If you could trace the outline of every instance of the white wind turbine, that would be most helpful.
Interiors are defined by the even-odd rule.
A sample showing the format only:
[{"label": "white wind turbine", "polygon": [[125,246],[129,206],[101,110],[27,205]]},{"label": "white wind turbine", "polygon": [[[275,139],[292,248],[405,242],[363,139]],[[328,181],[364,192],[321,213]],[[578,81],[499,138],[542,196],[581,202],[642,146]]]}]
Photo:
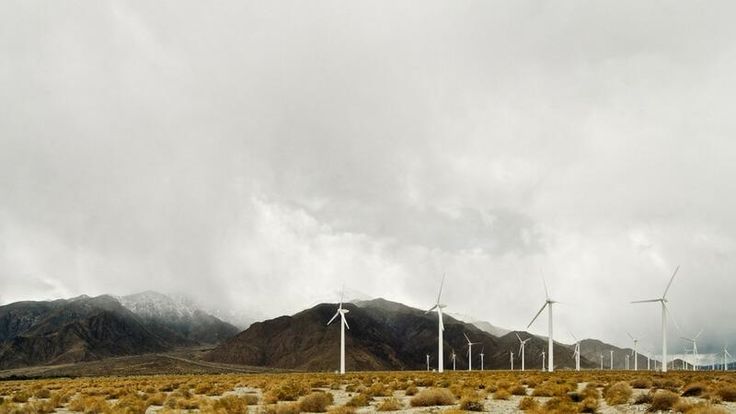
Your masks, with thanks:
[{"label": "white wind turbine", "polygon": [[549,307],[548,312],[548,353],[549,357],[548,366],[548,371],[552,373],[554,369],[554,365],[553,358],[554,360],[553,345],[553,304],[557,303],[557,301],[550,299],[546,283],[543,278],[545,293],[546,297],[545,302],[541,308],[532,320],[527,327],[527,329],[529,328],[543,311],[547,307]]},{"label": "white wind turbine", "polygon": [[728,351],[726,346],[724,344],[723,351],[723,370],[727,372],[728,368],[727,358],[732,358],[732,357]]},{"label": "white wind turbine", "polygon": [[340,347],[340,374],[345,374],[345,328],[349,329],[349,326],[346,320],[345,314],[350,311],[347,309],[343,309],[342,305],[343,297],[342,293],[339,305],[335,315],[330,319],[327,325],[330,325],[339,315],[341,319],[341,329],[340,338],[341,342]]},{"label": "white wind turbine", "polygon": [[456,369],[456,355],[453,348],[451,356],[453,367],[453,371],[457,370]]},{"label": "white wind turbine", "polygon": [[435,310],[438,316],[438,372],[442,374],[444,365],[443,356],[443,333],[444,329],[442,309],[443,309],[447,306],[440,303],[441,295],[444,282],[445,278],[445,273],[443,275],[439,291],[435,305],[425,312],[425,314]]},{"label": "white wind turbine", "polygon": [[481,371],[485,370],[484,369],[484,347],[483,345],[481,351],[479,355],[480,355],[481,363]]},{"label": "white wind turbine", "polygon": [[667,372],[667,336],[666,332],[667,320],[667,315],[668,309],[666,305],[668,301],[666,296],[679,269],[679,264],[673,273],[669,282],[661,298],[646,300],[634,301],[631,303],[644,303],[657,302],[661,303],[662,327],[661,325],[662,337],[662,372]]},{"label": "white wind turbine", "polygon": [[531,337],[524,340],[522,340],[518,334],[519,333],[515,333],[520,343],[519,352],[519,353],[521,357],[521,370],[525,372],[525,343],[532,339]]},{"label": "white wind turbine", "polygon": [[545,371],[545,351],[543,351],[541,352],[542,360],[542,371]]},{"label": "white wind turbine", "polygon": [[604,355],[602,354],[600,354],[600,370],[602,371],[604,368]]},{"label": "white wind turbine", "polygon": [[610,370],[613,370],[614,368],[614,351],[612,350],[610,350]]},{"label": "white wind turbine", "polygon": [[692,338],[685,337],[681,337],[682,340],[689,342],[692,344],[692,350],[693,359],[692,370],[695,371],[698,362],[697,339],[702,333],[704,331],[701,329],[697,335]]},{"label": "white wind turbine", "polygon": [[514,355],[513,351],[510,351],[510,366],[512,372],[514,369]]},{"label": "white wind turbine", "polygon": [[628,331],[627,334],[632,340],[634,345],[632,352],[633,357],[634,355],[634,370],[637,371],[638,369],[638,344],[639,340],[638,339],[633,337]]},{"label": "white wind turbine", "polygon": [[576,337],[570,332],[569,332],[575,341],[575,345],[574,350],[573,357],[575,361],[576,371],[580,371],[580,341],[578,341]]},{"label": "white wind turbine", "polygon": [[468,371],[472,371],[472,346],[475,345],[480,344],[476,342],[471,342],[467,335],[463,333],[467,341],[468,351]]},{"label": "white wind turbine", "polygon": [[426,354],[426,370],[429,371],[430,371],[430,355],[428,354]]}]

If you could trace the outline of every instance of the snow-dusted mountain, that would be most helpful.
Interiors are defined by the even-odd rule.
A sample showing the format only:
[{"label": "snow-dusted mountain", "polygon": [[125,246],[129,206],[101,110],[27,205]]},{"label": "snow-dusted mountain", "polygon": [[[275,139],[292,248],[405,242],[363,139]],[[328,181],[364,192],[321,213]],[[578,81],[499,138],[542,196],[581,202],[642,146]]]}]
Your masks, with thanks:
[{"label": "snow-dusted mountain", "polygon": [[178,296],[171,297],[158,292],[149,291],[138,293],[117,298],[123,306],[135,314],[149,325],[156,329],[165,331],[180,338],[182,344],[189,343],[218,343],[233,336],[238,333],[240,329],[202,310],[190,299]]},{"label": "snow-dusted mountain", "polygon": [[472,316],[468,315],[461,314],[455,313],[447,313],[451,316],[461,321],[472,324],[481,330],[490,334],[497,337],[501,337],[513,331],[499,327],[496,326],[486,321],[482,321],[478,320]]}]

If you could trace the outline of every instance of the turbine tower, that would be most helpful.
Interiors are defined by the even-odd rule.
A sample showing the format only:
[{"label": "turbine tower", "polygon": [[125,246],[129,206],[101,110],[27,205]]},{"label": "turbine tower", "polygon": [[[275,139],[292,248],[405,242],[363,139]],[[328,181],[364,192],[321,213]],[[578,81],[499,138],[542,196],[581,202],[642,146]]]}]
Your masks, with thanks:
[{"label": "turbine tower", "polygon": [[447,306],[440,303],[442,290],[445,278],[445,273],[443,275],[437,298],[435,305],[425,312],[425,314],[435,310],[438,316],[438,372],[441,373],[443,372],[443,367],[444,363],[443,358],[443,333],[444,329],[442,309],[443,309]]},{"label": "turbine tower", "polygon": [[427,371],[430,371],[430,355],[428,354],[426,354],[426,367]]},{"label": "turbine tower", "polygon": [[696,366],[698,362],[697,340],[697,338],[702,334],[703,330],[701,329],[699,333],[695,336],[693,338],[681,337],[682,340],[689,342],[692,344],[692,349],[693,359],[692,370],[694,371],[696,370]]},{"label": "turbine tower", "polygon": [[627,333],[627,334],[632,340],[634,344],[633,351],[632,349],[632,354],[634,357],[634,370],[638,372],[638,344],[639,340],[635,338],[628,332]]},{"label": "turbine tower", "polygon": [[452,359],[453,369],[454,372],[456,369],[456,355],[453,348],[451,356]]},{"label": "turbine tower", "polygon": [[612,350],[610,350],[610,370],[613,370],[614,368],[614,351]]},{"label": "turbine tower", "polygon": [[472,347],[473,345],[477,345],[478,343],[471,342],[467,335],[463,333],[467,341],[468,351],[468,371],[472,371]]},{"label": "turbine tower", "polygon": [[525,343],[532,339],[531,337],[524,340],[522,340],[518,334],[519,333],[515,333],[520,343],[519,352],[519,353],[521,357],[521,371],[525,371]]},{"label": "turbine tower", "polygon": [[667,305],[667,300],[666,296],[679,269],[679,264],[673,273],[669,282],[661,298],[646,300],[635,301],[631,303],[644,303],[659,302],[661,306],[662,324],[661,328],[662,336],[662,372],[667,372],[667,336],[666,332],[667,320],[667,314],[668,310]]},{"label": "turbine tower", "polygon": [[345,374],[345,328],[349,329],[349,326],[346,320],[345,314],[350,311],[347,309],[343,309],[342,305],[343,297],[342,293],[339,305],[335,315],[330,319],[327,325],[330,325],[339,315],[341,319],[340,348],[340,374]]},{"label": "turbine tower", "polygon": [[600,354],[600,370],[602,371],[604,368],[604,355],[602,354]]},{"label": "turbine tower", "polygon": [[554,368],[554,364],[553,359],[554,359],[553,348],[553,304],[558,302],[551,299],[549,295],[546,283],[543,278],[545,293],[546,297],[545,302],[541,308],[538,312],[534,317],[527,327],[527,329],[531,326],[538,317],[544,310],[545,308],[549,306],[548,313],[548,353],[549,357],[548,366],[548,372],[553,372]]}]

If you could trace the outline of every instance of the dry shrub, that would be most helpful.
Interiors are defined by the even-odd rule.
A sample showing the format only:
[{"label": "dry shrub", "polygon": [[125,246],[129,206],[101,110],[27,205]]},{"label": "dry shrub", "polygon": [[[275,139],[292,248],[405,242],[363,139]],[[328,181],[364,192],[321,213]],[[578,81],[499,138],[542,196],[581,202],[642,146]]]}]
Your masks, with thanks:
[{"label": "dry shrub", "polygon": [[595,384],[591,383],[588,383],[585,387],[580,393],[580,398],[583,400],[590,398],[599,399],[601,396],[600,392],[597,388]]},{"label": "dry shrub", "polygon": [[264,394],[264,402],[269,403],[274,403],[280,401],[295,401],[300,397],[309,393],[310,389],[308,385],[300,381],[293,379],[287,379],[266,390]]},{"label": "dry shrub", "polygon": [[636,405],[647,404],[651,404],[652,402],[654,393],[653,392],[650,392],[646,393],[642,393],[637,396],[634,401],[635,406]]},{"label": "dry shrub", "polygon": [[39,388],[35,390],[33,394],[34,398],[41,399],[45,399],[50,397],[51,393],[49,389],[47,388]]},{"label": "dry shrub", "polygon": [[164,405],[164,403],[166,399],[166,394],[162,392],[156,392],[149,395],[148,394],[147,401],[149,405],[152,405],[160,406]]},{"label": "dry shrub", "polygon": [[420,406],[432,406],[451,405],[455,403],[455,397],[447,388],[430,388],[423,390],[414,396],[410,401],[411,406],[415,407]]},{"label": "dry shrub", "polygon": [[353,407],[345,406],[337,406],[339,407],[334,407],[329,410],[327,414],[355,414],[357,410]]},{"label": "dry shrub", "polygon": [[736,401],[736,385],[732,384],[723,384],[718,387],[716,391],[716,395],[721,398],[722,401],[732,402]]},{"label": "dry shrub", "polygon": [[396,398],[393,397],[382,400],[377,406],[376,411],[398,411],[403,409],[403,404]]},{"label": "dry shrub", "polygon": [[510,388],[509,391],[512,395],[519,396],[526,396],[527,392],[526,387],[520,384],[517,384]]},{"label": "dry shrub", "polygon": [[679,395],[668,390],[659,390],[653,395],[651,404],[648,411],[663,411],[672,409],[679,399]]},{"label": "dry shrub", "polygon": [[291,403],[277,404],[271,405],[263,408],[261,412],[264,414],[299,414],[300,412],[299,404],[295,402],[289,402]]},{"label": "dry shrub", "polygon": [[299,407],[301,411],[306,412],[325,412],[327,407],[333,403],[333,396],[331,393],[321,392],[313,392],[302,399],[299,403]]},{"label": "dry shrub", "polygon": [[525,397],[520,400],[518,407],[521,410],[536,410],[539,408],[539,404],[537,400],[535,398],[531,397]]},{"label": "dry shrub", "polygon": [[368,406],[370,401],[372,400],[372,397],[370,397],[365,394],[359,393],[352,397],[345,405],[349,407],[359,407]]},{"label": "dry shrub", "polygon": [[460,400],[459,409],[466,411],[484,411],[484,402],[479,396],[467,395]]},{"label": "dry shrub", "polygon": [[606,401],[609,405],[618,405],[627,403],[630,398],[631,398],[633,391],[631,387],[628,383],[624,381],[620,381],[610,386],[604,393],[604,397]]},{"label": "dry shrub", "polygon": [[566,414],[573,413],[577,412],[577,407],[569,398],[563,397],[554,397],[545,402],[543,407],[548,414]]},{"label": "dry shrub", "polygon": [[114,406],[116,411],[121,413],[132,414],[145,414],[146,411],[149,405],[148,401],[143,399],[136,394],[129,394],[122,397]]},{"label": "dry shrub", "polygon": [[248,406],[257,404],[258,400],[257,396],[253,395],[235,396],[237,395],[228,395],[221,398],[211,400],[210,404],[199,412],[205,413],[210,412],[219,414],[226,413],[230,414],[243,413],[248,411]]},{"label": "dry shrub", "polygon": [[413,396],[414,395],[418,392],[418,388],[414,385],[410,385],[406,388],[405,393],[405,395],[409,396]]},{"label": "dry shrub", "polygon": [[680,399],[673,405],[672,410],[673,411],[677,413],[689,413],[690,411],[693,407],[693,405],[688,402],[688,401],[684,399]]},{"label": "dry shrub", "polygon": [[373,397],[378,396],[390,396],[392,393],[390,389],[383,384],[379,382],[374,382],[366,391],[366,393]]},{"label": "dry shrub", "polygon": [[558,383],[554,381],[547,381],[537,386],[534,390],[532,394],[533,396],[548,397],[562,397],[567,395],[567,393],[575,390],[576,386],[571,386],[571,384],[565,383]]},{"label": "dry shrub", "polygon": [[25,391],[18,391],[13,394],[11,398],[13,402],[19,403],[23,403],[27,402],[30,397],[29,393]]},{"label": "dry shrub", "polygon": [[596,413],[599,407],[599,402],[598,398],[590,397],[586,397],[580,404],[580,413]]},{"label": "dry shrub", "polygon": [[728,412],[727,410],[721,407],[717,407],[710,405],[698,405],[692,407],[686,414],[727,414]]},{"label": "dry shrub", "polygon": [[646,377],[638,377],[630,381],[630,384],[633,388],[638,389],[647,389],[652,387],[653,383],[651,379]]},{"label": "dry shrub", "polygon": [[499,388],[493,395],[493,398],[497,400],[508,400],[511,396],[511,394],[507,389],[503,388]]},{"label": "dry shrub", "polygon": [[685,397],[695,397],[700,396],[707,392],[709,388],[709,384],[702,382],[695,382],[685,386],[681,395]]}]

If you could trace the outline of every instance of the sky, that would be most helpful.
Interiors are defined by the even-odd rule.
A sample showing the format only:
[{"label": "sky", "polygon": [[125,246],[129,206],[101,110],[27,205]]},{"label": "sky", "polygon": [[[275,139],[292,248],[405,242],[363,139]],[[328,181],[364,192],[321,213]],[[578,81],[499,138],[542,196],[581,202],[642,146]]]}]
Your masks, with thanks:
[{"label": "sky", "polygon": [[[189,295],[212,309],[261,319],[294,313],[320,302],[337,302],[343,284],[350,297],[382,297],[423,308],[432,306],[443,273],[447,275],[443,297],[448,309],[510,329],[525,329],[545,299],[543,277],[554,300],[556,339],[570,343],[570,333],[630,346],[627,331],[640,338],[643,351],[660,347],[658,304],[630,305],[630,300],[660,298],[675,267],[681,266],[668,295],[674,323],[670,324],[670,353],[687,345],[676,338],[703,332],[698,348],[708,353],[736,340],[734,295],[736,291],[736,122],[732,101],[736,93],[736,4],[728,1],[370,1],[132,1],[66,2],[14,0],[0,2],[0,303],[151,290]],[[546,334],[545,318],[528,328],[533,333]]]}]

